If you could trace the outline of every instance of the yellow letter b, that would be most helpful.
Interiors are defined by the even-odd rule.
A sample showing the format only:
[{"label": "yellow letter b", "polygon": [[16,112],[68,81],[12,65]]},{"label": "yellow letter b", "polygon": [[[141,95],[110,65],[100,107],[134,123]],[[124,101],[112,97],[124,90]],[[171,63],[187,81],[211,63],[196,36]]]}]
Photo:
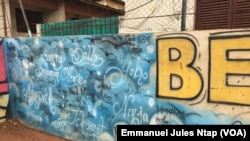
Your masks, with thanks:
[{"label": "yellow letter b", "polygon": [[158,79],[158,96],[163,97],[173,98],[180,99],[190,99],[196,97],[200,92],[203,86],[203,81],[202,81],[200,73],[192,66],[195,60],[196,51],[196,47],[194,43],[190,40],[186,38],[169,38],[165,39],[157,39],[158,49],[158,68],[157,66],[158,71],[157,75]]}]

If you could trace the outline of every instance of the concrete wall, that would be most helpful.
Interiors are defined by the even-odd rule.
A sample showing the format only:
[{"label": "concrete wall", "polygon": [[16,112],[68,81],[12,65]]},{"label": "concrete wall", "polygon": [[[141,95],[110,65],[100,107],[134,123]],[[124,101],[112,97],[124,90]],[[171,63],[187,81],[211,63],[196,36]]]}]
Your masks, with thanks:
[{"label": "concrete wall", "polygon": [[60,22],[66,21],[66,18],[65,5],[63,1],[59,0],[57,3],[57,9],[55,10],[43,10],[43,23],[47,23]]},{"label": "concrete wall", "polygon": [[6,120],[7,112],[6,113],[9,100],[9,95],[8,90],[9,90],[8,88],[7,75],[5,61],[4,54],[4,50],[2,45],[0,45],[0,123],[5,121]]},{"label": "concrete wall", "polygon": [[250,33],[245,30],[231,31],[197,31],[187,32],[130,34],[108,35],[76,36],[20,38],[5,38],[3,42],[4,51],[7,67],[7,74],[9,85],[9,92],[13,115],[26,124],[40,130],[73,140],[111,140],[115,140],[115,125],[120,124],[186,124],[249,124],[250,103],[249,64]]},{"label": "concrete wall", "polygon": [[1,7],[0,10],[1,8],[0,13],[1,13],[0,16],[0,25],[1,23],[0,28],[1,29],[0,32],[1,30],[0,35],[2,37],[6,37],[6,36],[10,37],[12,34],[11,26],[12,27],[10,20],[11,21],[12,16],[10,12],[10,6],[11,8],[9,1],[10,0],[4,0],[6,1],[1,1],[0,4]]}]

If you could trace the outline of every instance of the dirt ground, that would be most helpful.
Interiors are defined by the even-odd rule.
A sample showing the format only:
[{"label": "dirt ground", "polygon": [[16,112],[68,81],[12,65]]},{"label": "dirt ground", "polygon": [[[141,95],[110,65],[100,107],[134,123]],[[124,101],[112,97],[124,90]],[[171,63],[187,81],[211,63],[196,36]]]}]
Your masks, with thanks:
[{"label": "dirt ground", "polygon": [[31,128],[30,127],[23,124],[18,120],[14,119],[8,119],[4,122],[0,123],[0,141],[70,141],[51,134],[50,134]]}]

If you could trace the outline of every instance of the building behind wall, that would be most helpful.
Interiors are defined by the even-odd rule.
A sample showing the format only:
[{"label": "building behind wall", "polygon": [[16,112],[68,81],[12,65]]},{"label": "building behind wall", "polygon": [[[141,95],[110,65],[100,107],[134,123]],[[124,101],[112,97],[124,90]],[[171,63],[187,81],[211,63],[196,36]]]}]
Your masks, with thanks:
[{"label": "building behind wall", "polygon": [[136,4],[133,0],[125,0],[126,4],[125,15],[120,17],[120,33],[130,33],[153,32],[171,32],[182,31],[182,23],[184,23],[184,30],[187,31],[197,30],[220,29],[229,29],[250,28],[250,0],[137,0]]},{"label": "building behind wall", "polygon": [[27,25],[25,22],[20,4],[20,2],[23,6],[30,30],[33,36],[39,35],[39,24],[44,24],[48,23],[61,22],[72,20],[83,19],[95,17],[104,17],[117,16],[124,15],[125,6],[125,2],[118,0],[100,0],[96,1],[88,0],[1,0],[0,17],[0,36],[7,37],[28,36]]},{"label": "building behind wall", "polygon": [[[121,16],[120,17],[120,33],[131,33],[154,32],[165,32],[180,31],[181,29],[182,11],[183,7],[182,5],[184,0],[138,0],[135,4],[134,0],[125,0],[126,4],[125,11],[125,15]],[[194,18],[194,14],[195,0],[187,0],[186,3],[186,18],[185,25],[186,30],[192,31],[193,30]]]}]

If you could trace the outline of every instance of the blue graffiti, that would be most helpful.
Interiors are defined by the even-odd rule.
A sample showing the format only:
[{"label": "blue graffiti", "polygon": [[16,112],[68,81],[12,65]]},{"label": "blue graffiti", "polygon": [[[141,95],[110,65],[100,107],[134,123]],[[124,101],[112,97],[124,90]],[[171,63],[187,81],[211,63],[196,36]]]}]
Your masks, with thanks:
[{"label": "blue graffiti", "polygon": [[[238,124],[243,122],[238,116],[233,120],[227,116],[215,114],[209,111],[201,112],[193,109],[186,105],[182,105],[173,101],[161,100],[155,97],[156,87],[156,76],[155,69],[157,61],[156,56],[156,46],[154,34],[148,33],[128,35],[98,35],[51,37],[11,38],[4,39],[4,43],[10,88],[10,96],[13,97],[14,115],[29,125],[54,134],[67,138],[75,140],[99,140],[104,137],[111,140],[115,139],[115,126],[119,124],[192,124],[217,123],[218,117],[227,123],[233,123]],[[204,118],[209,115],[212,118]]]}]

